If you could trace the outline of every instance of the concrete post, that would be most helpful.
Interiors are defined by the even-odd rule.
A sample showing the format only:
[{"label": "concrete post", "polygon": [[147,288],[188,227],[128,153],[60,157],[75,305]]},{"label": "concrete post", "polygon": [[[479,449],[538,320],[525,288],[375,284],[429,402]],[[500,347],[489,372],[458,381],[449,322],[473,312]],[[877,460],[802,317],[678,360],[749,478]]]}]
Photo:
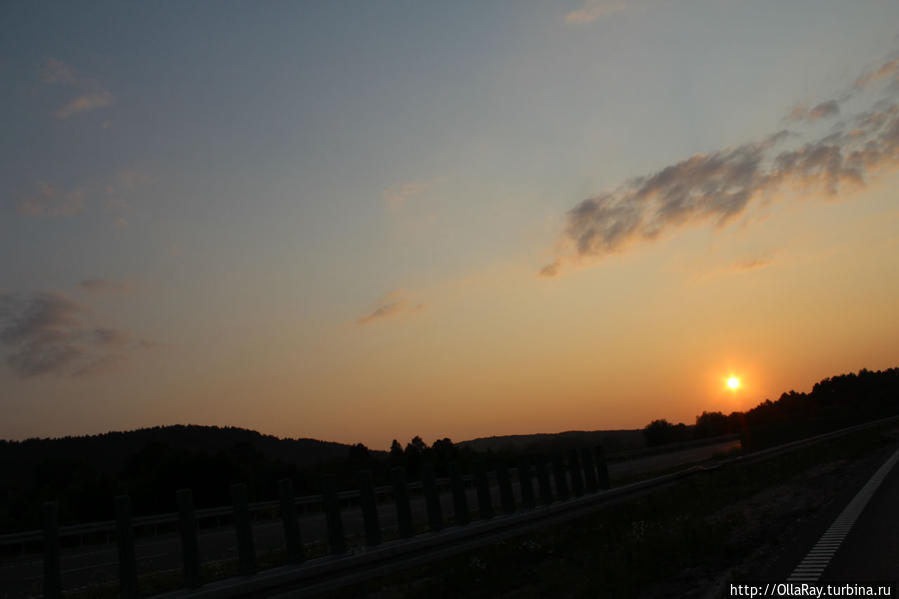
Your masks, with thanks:
[{"label": "concrete post", "polygon": [[362,512],[367,546],[377,546],[382,542],[382,538],[372,474],[371,470],[366,469],[358,472],[358,482],[360,493],[360,503]]},{"label": "concrete post", "polygon": [[569,451],[568,458],[568,463],[572,489],[574,496],[579,497],[584,494],[584,487],[583,474],[579,457],[577,450],[573,449]]},{"label": "concrete post", "polygon": [[598,484],[593,454],[589,448],[582,448],[581,455],[585,478],[585,488],[588,493],[595,493],[598,489]]},{"label": "concrete post", "polygon": [[414,529],[412,520],[411,509],[406,483],[405,468],[397,466],[392,469],[392,478],[397,514],[399,536],[407,538],[414,536]]},{"label": "concrete post", "polygon": [[555,453],[552,457],[553,475],[556,491],[557,498],[561,501],[567,500],[570,496],[564,464],[560,453]]},{"label": "concrete post", "polygon": [[279,488],[280,509],[283,526],[288,561],[292,563],[299,563],[303,561],[304,557],[300,531],[298,523],[295,496],[291,479],[287,478],[280,480],[278,484]]},{"label": "concrete post", "polygon": [[256,573],[256,559],[253,535],[248,505],[248,493],[246,485],[242,483],[234,483],[231,487],[234,523],[238,548],[239,564],[239,570],[242,575],[249,576]]},{"label": "concrete post", "polygon": [[494,513],[492,497],[490,491],[486,468],[483,461],[478,461],[475,466],[475,481],[477,492],[479,514],[481,519],[489,519],[493,517]]},{"label": "concrete post", "polygon": [[464,480],[462,473],[460,464],[456,461],[450,462],[450,472],[454,510],[454,521],[456,525],[465,525],[469,523],[470,517]]},{"label": "concrete post", "polygon": [[518,468],[519,482],[521,491],[522,503],[526,508],[531,509],[535,507],[535,500],[533,484],[531,467],[529,459],[525,456],[519,460]]},{"label": "concrete post", "polygon": [[347,549],[341,514],[341,510],[336,488],[336,479],[334,475],[324,475],[321,480],[323,503],[326,515],[329,547],[332,554],[339,555],[344,554]]},{"label": "concrete post", "polygon": [[129,495],[120,495],[115,498],[114,502],[117,538],[119,582],[121,597],[129,599],[136,598],[139,594],[134,535],[132,524],[132,505]]},{"label": "concrete post", "polygon": [[43,577],[43,596],[48,599],[59,599],[62,595],[58,514],[58,502],[44,502],[43,507],[43,528],[44,546]]},{"label": "concrete post", "polygon": [[548,505],[552,503],[553,497],[548,467],[546,460],[544,456],[537,456],[536,461],[536,469],[538,482],[540,501],[541,505]]},{"label": "concrete post", "polygon": [[598,484],[600,490],[606,490],[611,488],[609,476],[603,445],[597,445],[594,449],[594,453],[596,461]]},{"label": "concrete post", "polygon": [[202,579],[198,543],[198,533],[196,520],[194,514],[194,507],[191,489],[181,489],[176,493],[179,516],[179,527],[181,540],[183,563],[183,572],[185,585],[189,587],[198,587],[202,585]]},{"label": "concrete post", "polygon": [[428,517],[429,527],[433,532],[437,532],[443,529],[443,521],[442,510],[437,487],[434,466],[430,463],[424,463],[422,473],[422,482]]},{"label": "concrete post", "polygon": [[511,514],[515,512],[515,501],[512,488],[510,476],[506,466],[502,461],[497,465],[496,470],[500,493],[500,503],[505,514]]}]

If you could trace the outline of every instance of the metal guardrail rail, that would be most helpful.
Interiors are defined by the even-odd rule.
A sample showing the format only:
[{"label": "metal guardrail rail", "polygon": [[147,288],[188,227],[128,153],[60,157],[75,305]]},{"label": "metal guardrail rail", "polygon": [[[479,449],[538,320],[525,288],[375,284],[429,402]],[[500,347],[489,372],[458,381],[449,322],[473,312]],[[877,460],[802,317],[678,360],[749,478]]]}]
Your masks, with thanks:
[{"label": "metal guardrail rail", "polygon": [[235,597],[264,595],[268,597],[305,597],[314,596],[408,567],[451,556],[553,524],[573,519],[609,503],[644,494],[704,472],[771,459],[808,446],[899,421],[898,415],[837,430],[736,457],[723,459],[709,465],[699,465],[665,475],[527,510],[437,532],[423,533],[410,539],[395,541],[342,556],[330,556],[309,561],[299,565],[287,565],[264,571],[254,576],[221,580],[197,589],[187,589],[156,595],[154,599],[227,599]]},{"label": "metal guardrail rail", "polygon": [[[464,551],[533,529],[576,517],[604,504],[651,491],[699,473],[739,464],[746,464],[775,457],[813,444],[899,421],[898,415],[795,441],[764,450],[689,468],[611,489],[608,488],[608,475],[601,451],[596,452],[597,462],[587,458],[590,452],[583,452],[585,469],[579,471],[577,457],[569,464],[572,468],[558,470],[559,456],[550,464],[543,462],[543,473],[538,463],[537,481],[542,487],[548,478],[562,476],[563,482],[556,478],[555,492],[546,500],[541,487],[539,500],[534,492],[528,505],[522,512],[513,502],[511,512],[504,503],[504,515],[492,517],[492,506],[485,519],[463,525],[417,535],[407,534],[406,538],[347,551],[345,545],[326,557],[307,560],[303,563],[274,568],[249,576],[209,583],[199,588],[185,589],[164,595],[168,598],[191,597],[233,597],[304,584],[304,593],[324,592],[335,584],[346,584],[395,569]],[[140,526],[181,523],[183,544],[185,512],[140,517],[119,521],[97,522],[44,530],[10,534],[0,537],[0,545],[43,541],[47,530],[52,530],[53,537],[45,553],[45,573],[55,565],[58,585],[58,539],[65,536],[99,533],[121,533],[123,524],[129,532]],[[281,500],[243,504],[241,514],[237,505],[189,511],[190,522],[222,516],[246,517],[247,512],[284,511],[286,504]],[[336,509],[339,519],[340,503],[358,501],[364,512],[365,493],[353,490],[322,496],[293,497],[293,507],[319,505],[325,513]],[[373,488],[369,487],[375,497],[395,497],[409,490],[422,490],[426,496],[453,485],[453,478],[443,478],[427,490],[422,482]],[[472,486],[491,497],[485,471],[456,479],[454,492]],[[499,483],[501,497],[503,484],[509,485],[509,474],[505,472],[501,481],[498,471],[490,478]],[[527,474],[529,487],[535,481],[532,472]],[[559,483],[564,488],[570,481],[571,487],[560,494]],[[53,592],[48,593],[45,577],[45,596],[54,596]],[[335,542],[329,531],[329,545]],[[246,557],[239,545],[242,561]],[[133,552],[133,535],[130,542]]]}]

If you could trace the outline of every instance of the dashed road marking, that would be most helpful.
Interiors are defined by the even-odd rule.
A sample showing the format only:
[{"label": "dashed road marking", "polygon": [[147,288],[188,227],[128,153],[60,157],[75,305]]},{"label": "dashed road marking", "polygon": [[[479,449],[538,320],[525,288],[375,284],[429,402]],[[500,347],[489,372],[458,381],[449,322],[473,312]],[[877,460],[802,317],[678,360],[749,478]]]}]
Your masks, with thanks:
[{"label": "dashed road marking", "polygon": [[844,509],[805,557],[793,571],[787,581],[792,582],[813,582],[817,581],[863,510],[892,468],[899,459],[898,449],[874,474]]}]

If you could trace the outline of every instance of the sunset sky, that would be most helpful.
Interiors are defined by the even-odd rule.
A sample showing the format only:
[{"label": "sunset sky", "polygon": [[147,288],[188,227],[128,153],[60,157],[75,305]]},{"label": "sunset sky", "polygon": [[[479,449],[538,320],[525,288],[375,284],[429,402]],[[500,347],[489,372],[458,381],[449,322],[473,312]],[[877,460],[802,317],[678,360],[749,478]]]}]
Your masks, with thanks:
[{"label": "sunset sky", "polygon": [[896,1],[574,0],[566,2],[225,2],[81,3],[3,2],[0,15],[0,438],[60,436],[181,423],[242,426],[278,436],[311,437],[387,448],[392,439],[466,439],[488,435],[641,427],[656,417],[691,423],[702,410],[735,411],[839,373],[899,366],[899,5]]}]

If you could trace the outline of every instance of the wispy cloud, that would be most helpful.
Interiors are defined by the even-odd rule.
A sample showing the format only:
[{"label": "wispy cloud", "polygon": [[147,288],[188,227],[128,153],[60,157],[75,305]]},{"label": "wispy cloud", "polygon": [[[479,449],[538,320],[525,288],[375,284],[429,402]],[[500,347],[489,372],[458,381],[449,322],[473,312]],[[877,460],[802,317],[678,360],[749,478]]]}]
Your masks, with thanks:
[{"label": "wispy cloud", "polygon": [[404,313],[414,312],[423,309],[424,304],[412,302],[406,297],[404,290],[395,290],[379,301],[377,306],[371,311],[357,320],[357,325],[367,325],[377,321],[386,319],[398,316]]},{"label": "wispy cloud", "polygon": [[96,374],[124,361],[127,353],[147,348],[147,342],[135,340],[129,332],[109,326],[87,326],[86,321],[90,311],[87,306],[61,293],[42,292],[23,297],[7,294],[0,295],[0,344],[7,349],[6,364],[13,373],[22,379],[46,375],[75,375]]},{"label": "wispy cloud", "polygon": [[405,206],[412,200],[422,195],[434,186],[439,180],[431,181],[415,181],[396,184],[385,190],[381,194],[382,201],[392,210],[397,211],[401,209]]},{"label": "wispy cloud", "polygon": [[70,65],[51,57],[46,60],[39,74],[40,80],[46,84],[67,86],[77,90],[77,94],[56,111],[53,114],[58,118],[64,119],[85,112],[112,106],[116,100],[114,95],[107,89],[93,78],[83,75]]},{"label": "wispy cloud", "polygon": [[45,83],[52,84],[58,84],[73,85],[77,83],[77,78],[76,71],[70,66],[52,57],[46,60],[40,72],[40,80]]},{"label": "wispy cloud", "polygon": [[[561,246],[568,249],[558,253],[556,260],[539,271],[540,276],[549,277],[559,274],[563,262],[602,258],[610,253],[621,252],[639,242],[651,242],[678,228],[708,223],[720,227],[743,215],[752,203],[784,189],[836,195],[846,188],[862,186],[871,175],[899,166],[899,106],[889,100],[880,100],[868,111],[852,116],[831,133],[791,147],[786,144],[803,136],[785,131],[777,132],[760,141],[686,158],[653,174],[631,179],[618,188],[582,201],[569,211]],[[838,101],[821,102],[801,115],[805,123],[838,112]]]},{"label": "wispy cloud", "polygon": [[588,24],[607,16],[624,10],[628,8],[628,3],[620,0],[584,0],[583,4],[580,8],[566,13],[565,18],[566,23],[577,25]]},{"label": "wispy cloud", "polygon": [[67,118],[76,114],[110,106],[115,103],[115,98],[109,91],[102,91],[89,93],[75,97],[54,113],[59,118]]},{"label": "wispy cloud", "polygon": [[69,216],[83,210],[85,192],[81,188],[69,191],[63,191],[45,181],[39,181],[35,183],[36,190],[19,203],[18,208],[20,213],[31,217],[56,216]]},{"label": "wispy cloud", "polygon": [[735,261],[732,265],[732,270],[741,271],[747,271],[760,269],[768,267],[772,263],[773,259],[771,256],[751,256]]},{"label": "wispy cloud", "polygon": [[795,123],[800,122],[813,123],[822,119],[838,115],[840,112],[838,101],[834,100],[831,100],[817,104],[813,107],[809,108],[807,104],[800,105],[794,108],[788,116],[786,121]]}]

